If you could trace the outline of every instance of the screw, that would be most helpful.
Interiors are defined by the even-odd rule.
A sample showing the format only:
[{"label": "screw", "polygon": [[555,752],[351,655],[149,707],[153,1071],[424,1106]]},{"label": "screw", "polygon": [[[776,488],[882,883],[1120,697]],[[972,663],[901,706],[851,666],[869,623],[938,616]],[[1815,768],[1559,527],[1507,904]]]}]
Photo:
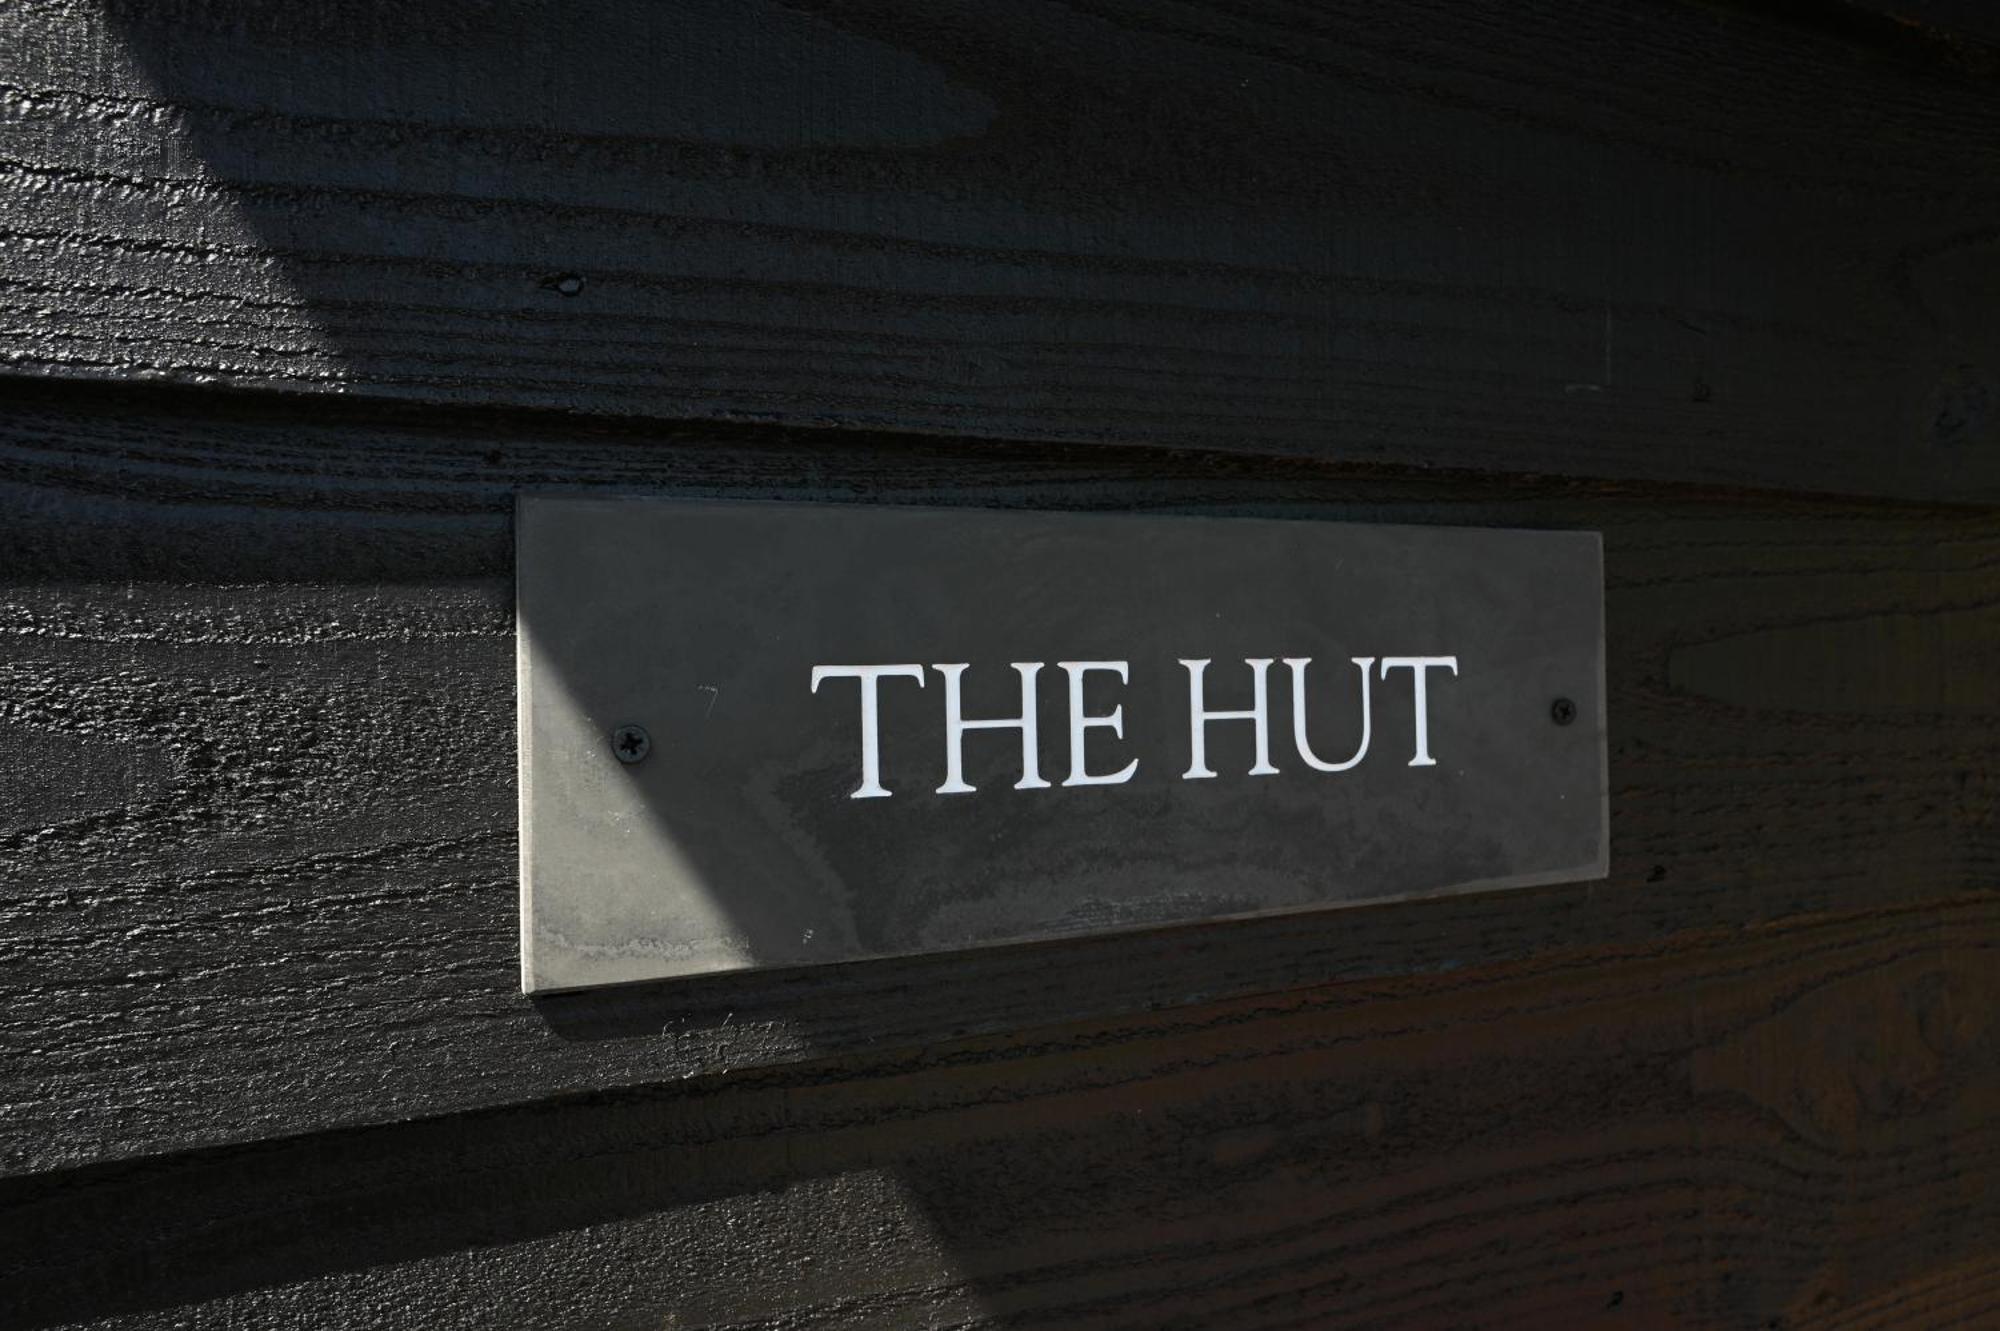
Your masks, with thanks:
[{"label": "screw", "polygon": [[1576,719],[1577,711],[1575,703],[1567,697],[1557,697],[1550,706],[1550,716],[1553,722],[1559,726],[1568,726]]},{"label": "screw", "polygon": [[628,765],[638,763],[647,757],[651,747],[651,737],[644,728],[637,725],[627,724],[619,727],[612,733],[611,746],[615,755],[620,762]]}]

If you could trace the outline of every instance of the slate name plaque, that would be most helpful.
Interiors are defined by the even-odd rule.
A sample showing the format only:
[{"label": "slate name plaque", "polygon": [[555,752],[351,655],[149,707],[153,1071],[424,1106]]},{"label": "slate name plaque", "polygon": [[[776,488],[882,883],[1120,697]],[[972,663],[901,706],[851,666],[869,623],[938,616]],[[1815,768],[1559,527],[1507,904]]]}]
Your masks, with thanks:
[{"label": "slate name plaque", "polygon": [[517,511],[523,985],[532,992],[713,972],[928,952],[1345,904],[1602,877],[1607,865],[1601,551],[1596,533],[1371,526],[1320,521],[1027,513],[524,496]]}]

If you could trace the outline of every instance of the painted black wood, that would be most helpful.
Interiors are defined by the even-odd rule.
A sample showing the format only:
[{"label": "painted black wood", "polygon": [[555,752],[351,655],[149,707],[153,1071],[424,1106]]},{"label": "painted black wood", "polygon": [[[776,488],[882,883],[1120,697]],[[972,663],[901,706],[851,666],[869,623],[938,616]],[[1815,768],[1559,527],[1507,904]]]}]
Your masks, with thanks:
[{"label": "painted black wood", "polygon": [[2000,910],[1986,897],[1680,933],[1668,939],[1373,983],[1336,985],[1155,1015],[786,1068],[50,1174],[0,1184],[0,1317],[21,1328],[105,1317],[108,1325],[671,1327],[1369,1327],[1399,1325],[1973,1326],[1996,1316],[2000,1077],[1992,1017],[2000,997]]},{"label": "painted black wood", "polygon": [[2000,333],[1987,311],[2000,273],[2000,122],[1979,30],[1935,29],[1843,5],[1487,0],[1480,4],[959,3],[681,0],[674,4],[269,3],[37,0],[8,10],[0,82],[0,350],[15,373],[211,382],[654,417],[721,418],[1031,439],[1161,444],[1416,465],[1689,481],[1956,500],[2000,497]]},{"label": "painted black wood", "polygon": [[[1998,1321],[2000,530],[1992,417],[1996,94],[1988,26],[1949,0],[1859,5],[731,5],[137,4],[34,0],[0,25],[0,1097],[0,1325],[529,1327],[1659,1325],[1901,1327]],[[740,498],[1265,515],[1604,531],[1614,864],[1606,882],[1074,942],[528,1001],[516,992],[510,507],[522,487]]]},{"label": "painted black wood", "polygon": [[[2000,518],[1980,511],[1792,500],[1564,482],[1433,478],[1140,450],[976,449],[891,436],[826,441],[753,431],[577,430],[566,420],[327,410],[198,394],[18,390],[0,421],[8,591],[0,744],[7,768],[44,773],[2,833],[9,876],[0,1022],[31,1058],[8,1060],[7,1162],[16,1171],[536,1098],[581,1085],[630,1085],[1360,976],[1420,972],[1818,911],[1897,905],[1988,887],[1996,856],[1990,774],[2000,673],[1973,667],[1999,650]],[[514,488],[559,477],[572,486],[687,494],[1268,514],[1596,529],[1605,532],[1614,865],[1609,883],[1276,922],[752,978],[530,1004],[516,990],[510,511]]]}]

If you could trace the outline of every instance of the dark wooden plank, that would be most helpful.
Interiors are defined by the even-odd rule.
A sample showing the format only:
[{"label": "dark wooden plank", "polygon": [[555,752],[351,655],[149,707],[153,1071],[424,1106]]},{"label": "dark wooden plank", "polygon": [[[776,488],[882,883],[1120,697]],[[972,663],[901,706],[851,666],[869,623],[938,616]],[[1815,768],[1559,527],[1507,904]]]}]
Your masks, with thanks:
[{"label": "dark wooden plank", "polygon": [[1830,28],[1917,60],[1944,60],[1977,75],[1990,75],[2000,69],[2000,15],[1980,0],[1843,0],[1830,4],[1820,0],[1775,0],[1771,7],[1786,12],[1792,19]]},{"label": "dark wooden plank", "polygon": [[646,1327],[1128,1327],[1635,1326],[1900,1328],[1989,1325],[1999,1318],[2000,1057],[2000,902],[1984,896],[1606,947],[938,1047],[691,1081],[638,1094],[597,1096],[6,1181],[0,1196],[0,1320],[22,1328],[105,1316],[121,1326]]},{"label": "dark wooden plank", "polygon": [[823,2],[529,5],[265,3],[33,0],[0,16],[0,364],[14,374],[181,380],[669,418],[728,418],[1009,438],[1176,445],[1404,464],[1734,484],[1953,500],[2000,497],[2000,323],[1990,316],[2000,272],[2000,102],[1991,72],[1946,41],[1893,41],[1903,24],[1842,6],[1491,0],[1477,4]]},{"label": "dark wooden plank", "polygon": [[[1995,512],[1595,484],[1374,473],[1188,452],[1001,447],[967,452],[951,441],[706,427],[666,433],[531,417],[465,419],[327,405],[304,419],[284,404],[166,392],[15,390],[0,411],[0,770],[34,772],[35,795],[0,818],[0,1141],[13,1174],[542,1098],[578,1088],[635,1087],[1370,976],[1421,975],[1583,949],[1610,953],[1693,930],[1743,928],[1808,912],[1882,910],[1994,887],[2000,851],[1994,789],[2000,738],[2000,521]],[[558,480],[582,488],[809,499],[1195,511],[1602,529],[1606,547],[1613,869],[1608,882],[1014,949],[527,1000],[517,993],[509,512],[514,487]]]}]

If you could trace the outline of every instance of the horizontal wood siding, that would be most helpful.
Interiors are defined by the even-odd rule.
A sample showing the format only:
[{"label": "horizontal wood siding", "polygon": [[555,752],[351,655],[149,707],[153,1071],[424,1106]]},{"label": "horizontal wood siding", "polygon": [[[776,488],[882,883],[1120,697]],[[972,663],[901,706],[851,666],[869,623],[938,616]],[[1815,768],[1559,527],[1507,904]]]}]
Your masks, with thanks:
[{"label": "horizontal wood siding", "polygon": [[[721,1311],[750,1296],[864,1326],[960,1306],[1144,1326],[1199,1285],[1215,1316],[1270,1326],[1519,1299],[1521,1319],[1624,1294],[1663,1317],[1788,1306],[1834,1265],[1859,1293],[1925,1275],[1910,1243],[1967,1259],[1987,1250],[1992,961],[2000,670],[2000,518],[1985,512],[1586,483],[1377,473],[1186,452],[960,447],[904,438],[574,428],[568,421],[319,409],[190,393],[16,388],[0,418],[0,477],[16,520],[0,540],[12,584],[0,596],[0,768],[38,775],[0,833],[10,886],[0,912],[5,1161],[20,1315],[159,1307],[216,1294],[247,1310],[424,1286],[423,1318],[445,1317],[437,1263],[499,1282],[540,1325],[599,1324],[617,1302]],[[1585,527],[1605,532],[1614,864],[1608,882],[938,957],[524,1000],[516,987],[509,499],[515,486],[552,480],[610,490]],[[812,1236],[856,1187],[890,1210],[874,1247]],[[588,1292],[562,1269],[605,1223],[632,1246]],[[818,1273],[791,1293],[760,1284],[765,1268],[815,1253]],[[1575,1269],[1543,1230],[1575,1225],[1595,1255]],[[944,1226],[922,1259],[902,1257],[907,1227]],[[1459,1275],[1423,1275],[1436,1242]]]},{"label": "horizontal wood siding", "polygon": [[[2000,95],[1991,22],[1946,0],[1919,3],[1037,4],[710,0],[565,6],[425,0],[26,0],[0,21],[0,1327],[1087,1327],[1670,1326],[1871,1328],[2000,1324]],[[1613,865],[1604,881],[945,955],[525,999],[518,991],[511,511],[519,489],[1580,529],[1604,533]]]},{"label": "horizontal wood siding", "polygon": [[1946,37],[1833,1],[1762,9],[1654,0],[1379,4],[686,0],[673,4],[274,0],[25,0],[0,15],[0,347],[15,373],[212,383],[657,417],[720,418],[1015,438],[1193,446],[1368,462],[1719,483],[1937,499],[2000,498],[2000,328],[1988,315],[2000,278],[2000,107],[1977,35]]}]

